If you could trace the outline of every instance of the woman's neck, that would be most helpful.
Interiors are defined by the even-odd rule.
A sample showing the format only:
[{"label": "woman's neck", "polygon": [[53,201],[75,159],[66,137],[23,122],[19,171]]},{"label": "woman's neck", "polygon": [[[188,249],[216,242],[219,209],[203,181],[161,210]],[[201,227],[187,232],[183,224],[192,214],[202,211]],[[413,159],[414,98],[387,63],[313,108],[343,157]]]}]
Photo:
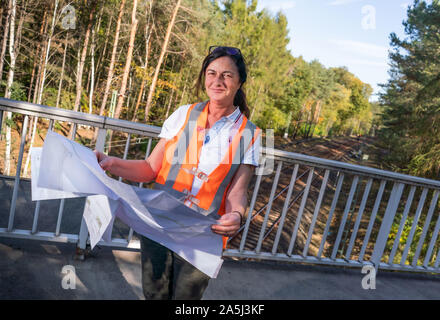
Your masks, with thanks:
[{"label": "woman's neck", "polygon": [[232,104],[224,105],[217,103],[213,101],[210,101],[209,108],[209,116],[213,119],[217,120],[224,116],[227,116],[234,112],[236,107]]}]

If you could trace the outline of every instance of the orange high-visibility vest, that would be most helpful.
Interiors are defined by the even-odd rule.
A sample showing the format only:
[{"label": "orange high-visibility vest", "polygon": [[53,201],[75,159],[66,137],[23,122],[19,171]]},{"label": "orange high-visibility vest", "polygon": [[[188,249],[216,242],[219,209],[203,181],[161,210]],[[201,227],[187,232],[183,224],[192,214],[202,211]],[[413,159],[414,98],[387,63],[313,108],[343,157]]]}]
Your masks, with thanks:
[{"label": "orange high-visibility vest", "polygon": [[[223,215],[225,211],[225,201],[228,188],[236,171],[244,158],[245,153],[254,142],[261,130],[252,123],[242,114],[243,119],[236,133],[230,141],[228,150],[222,160],[214,170],[208,175],[198,170],[199,157],[203,144],[208,112],[209,100],[201,103],[193,104],[188,110],[185,121],[176,136],[166,142],[164,155],[161,168],[156,178],[154,189],[164,190],[180,200],[189,200],[192,208],[206,215]],[[196,195],[190,194],[195,175],[204,182]]]}]

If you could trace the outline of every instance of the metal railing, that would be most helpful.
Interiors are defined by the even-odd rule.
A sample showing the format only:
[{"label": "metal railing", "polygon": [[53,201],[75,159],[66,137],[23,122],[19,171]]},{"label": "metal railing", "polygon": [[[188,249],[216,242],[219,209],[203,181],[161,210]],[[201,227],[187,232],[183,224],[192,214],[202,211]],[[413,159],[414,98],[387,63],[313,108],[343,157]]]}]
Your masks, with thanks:
[{"label": "metal railing", "polygon": [[[277,164],[271,177],[272,187],[261,182],[268,179],[260,173],[254,176],[250,204],[244,228],[230,242],[223,255],[229,257],[247,258],[359,267],[369,264],[382,269],[434,272],[439,273],[440,245],[438,238],[440,227],[440,217],[438,209],[440,182],[387,171],[268,148],[262,148],[263,160]],[[74,132],[79,124],[99,128],[95,148],[104,151],[107,129],[127,134],[123,158],[128,156],[132,136],[137,135],[148,138],[147,151],[140,156],[146,158],[151,151],[152,141],[160,133],[160,128],[143,124],[0,98],[0,119],[6,111],[24,115],[21,131],[21,140],[7,228],[0,228],[0,236],[76,243],[79,249],[86,248],[88,233],[83,218],[78,215],[79,232],[60,233],[65,207],[65,199],[60,201],[55,231],[38,231],[38,221],[41,203],[36,202],[31,229],[14,229],[14,220],[20,180],[21,164],[25,151],[28,116],[35,116],[49,121],[48,128],[53,130],[55,121],[72,122]],[[129,229],[126,237],[113,237],[110,243],[101,241],[99,245],[138,249],[140,242],[133,239],[133,230]],[[287,174],[282,174],[282,167],[290,166]],[[253,212],[262,212],[263,206],[266,212],[257,215]]]},{"label": "metal railing", "polygon": [[[266,213],[257,220],[253,214],[248,214],[243,232],[237,235],[236,247],[225,250],[224,255],[230,257],[249,258],[359,267],[370,264],[382,269],[431,272],[438,273],[440,260],[440,244],[438,240],[440,225],[440,217],[438,209],[440,182],[422,178],[346,163],[277,150],[273,150],[273,159],[278,163],[268,201],[258,200],[267,196],[268,192],[259,192],[262,176],[257,177],[248,213],[256,211],[256,202],[265,203]],[[284,182],[280,181],[281,166],[294,164],[291,174],[283,177]],[[287,192],[283,198],[277,196],[278,204],[273,201],[277,188]],[[297,177],[301,169],[309,174],[304,175],[303,181]],[[248,237],[253,231],[253,239]],[[301,202],[293,205],[299,198]],[[268,237],[267,229],[271,229]],[[270,227],[269,220],[273,221]],[[313,181],[319,182],[313,185]]]}]

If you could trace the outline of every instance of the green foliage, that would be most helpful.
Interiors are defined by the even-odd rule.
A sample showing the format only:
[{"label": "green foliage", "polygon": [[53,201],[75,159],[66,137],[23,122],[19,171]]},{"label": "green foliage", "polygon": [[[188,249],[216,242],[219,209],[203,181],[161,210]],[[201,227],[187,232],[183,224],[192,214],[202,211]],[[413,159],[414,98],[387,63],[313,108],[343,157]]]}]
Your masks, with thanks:
[{"label": "green foliage", "polygon": [[[168,114],[183,104],[197,102],[192,89],[210,45],[222,45],[239,47],[244,55],[248,69],[248,79],[244,86],[251,113],[251,119],[263,129],[273,128],[277,134],[283,134],[287,127],[292,136],[349,132],[368,132],[373,122],[373,114],[368,100],[372,89],[343,68],[327,68],[318,61],[308,62],[288,50],[290,40],[287,19],[283,12],[272,13],[266,9],[258,10],[257,0],[183,0],[176,20],[159,74],[148,117],[152,124],[161,125]],[[121,118],[139,121],[144,119],[146,97],[151,84],[168,26],[176,1],[172,0],[155,1],[139,1],[136,15],[138,21],[131,67]],[[56,107],[61,74],[63,75],[59,104],[59,108],[72,109],[76,96],[77,74],[91,10],[89,1],[75,3],[77,28],[64,31],[60,22],[64,17],[57,22],[52,39],[42,99],[43,104]],[[40,30],[50,30],[53,8],[47,1],[35,1],[41,5],[38,11],[32,6],[19,6],[17,16],[26,16],[19,37],[26,46],[18,46],[15,80],[12,89],[12,99],[27,101],[35,100],[42,74],[43,50],[47,42],[47,32],[40,34]],[[116,26],[121,0],[99,1],[93,17],[94,36],[94,83],[93,112],[97,114],[104,95],[115,36]],[[132,1],[126,1],[123,14],[110,93],[104,114],[108,113],[112,90],[119,91],[128,51]],[[92,38],[89,38],[84,68],[80,104],[81,112],[89,112],[89,94],[92,74],[91,53]],[[65,44],[67,44],[66,60],[63,68]],[[60,8],[69,3],[61,0]]]},{"label": "green foliage", "polygon": [[384,106],[382,116],[384,126],[380,133],[381,137],[386,145],[391,149],[387,160],[390,165],[401,171],[426,177],[437,178],[440,173],[440,163],[438,159],[440,147],[440,117],[439,113],[440,105],[440,58],[438,51],[440,44],[440,23],[440,4],[434,1],[431,5],[423,1],[416,0],[407,12],[407,20],[403,23],[407,37],[403,40],[398,38],[393,32],[390,36],[391,44],[393,48],[390,57],[392,63],[391,78],[384,86],[385,92],[380,98]]},{"label": "green foliage", "polygon": [[[11,96],[10,96],[12,100],[22,101],[26,100],[26,94],[24,86],[21,82],[15,81],[12,83],[11,90]],[[4,87],[6,87],[6,81],[1,81],[1,85]]]}]

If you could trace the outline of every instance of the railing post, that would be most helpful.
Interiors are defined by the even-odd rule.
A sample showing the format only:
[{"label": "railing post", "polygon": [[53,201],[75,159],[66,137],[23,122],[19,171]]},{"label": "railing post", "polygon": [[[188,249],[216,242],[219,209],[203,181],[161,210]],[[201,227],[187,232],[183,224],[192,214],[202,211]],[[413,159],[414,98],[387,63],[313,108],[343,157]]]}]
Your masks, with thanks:
[{"label": "railing post", "polygon": [[375,245],[371,260],[374,265],[377,273],[380,262],[382,256],[384,251],[391,227],[403,192],[404,184],[402,183],[395,182],[391,193],[379,232]]},{"label": "railing post", "polygon": [[[13,195],[11,201],[10,214],[9,216],[8,227],[7,229],[10,233],[13,229],[14,220],[15,216],[16,204],[18,193],[20,178],[21,169],[24,150],[24,148],[26,141],[26,136],[29,117],[25,116],[22,128],[21,139],[19,151],[19,155],[16,170],[16,174],[14,184]],[[31,152],[31,150],[28,151]]]},{"label": "railing post", "polygon": [[[86,223],[84,217],[82,217],[81,225],[78,240],[76,254],[76,258],[80,260],[84,260],[86,255],[86,251],[88,235],[88,231]],[[107,130],[103,128],[99,128],[95,147],[96,150],[102,152],[104,151],[104,147],[105,143]]]},{"label": "railing post", "polygon": [[2,110],[0,110],[0,132],[2,127],[3,121],[3,117],[4,111]]}]

